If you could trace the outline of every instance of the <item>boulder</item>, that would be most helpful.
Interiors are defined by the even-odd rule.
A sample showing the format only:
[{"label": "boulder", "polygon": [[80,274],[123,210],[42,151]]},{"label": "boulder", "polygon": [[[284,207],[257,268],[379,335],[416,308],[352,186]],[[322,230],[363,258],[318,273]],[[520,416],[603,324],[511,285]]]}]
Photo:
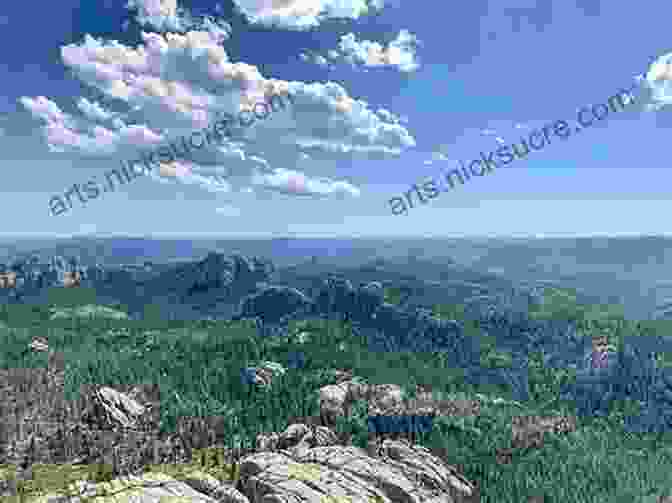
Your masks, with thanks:
[{"label": "boulder", "polygon": [[137,419],[144,414],[145,408],[132,398],[109,387],[102,386],[100,387],[93,387],[85,392],[89,402],[87,408],[82,414],[82,420],[91,424],[95,424],[97,428],[112,429],[119,427],[126,428],[138,428]]},{"label": "boulder", "polygon": [[[70,419],[80,421],[60,431],[54,419],[53,424],[34,417],[31,410],[20,416],[22,423],[39,426],[40,431],[29,430],[32,440],[22,439],[22,452],[27,456],[35,446],[44,444],[45,448],[30,459],[43,464],[51,463],[62,436],[69,447],[59,462],[61,466],[111,466],[112,476],[110,482],[81,482],[71,488],[73,492],[89,496],[103,495],[112,488],[116,494],[127,491],[136,501],[154,503],[175,496],[181,501],[246,503],[258,501],[291,501],[308,503],[349,496],[355,501],[433,503],[478,501],[478,490],[453,468],[431,454],[427,449],[404,442],[383,441],[380,450],[382,457],[371,457],[363,449],[338,444],[340,440],[333,430],[313,420],[291,424],[283,433],[257,436],[257,451],[242,453],[238,483],[220,481],[188,464],[192,462],[191,450],[196,444],[187,438],[190,421],[182,421],[178,428],[179,436],[161,433],[155,429],[143,430],[146,418],[159,401],[158,386],[138,385],[125,388],[98,385],[82,388],[79,401],[72,404],[83,413]],[[397,406],[403,394],[397,385],[366,385],[355,378],[322,392],[342,405],[348,400],[367,399],[380,408]],[[145,474],[140,472],[148,463],[166,465],[168,471],[163,473],[155,468]],[[259,368],[276,370],[280,367],[264,361]],[[61,490],[48,491],[48,495],[54,497],[65,493]],[[16,465],[24,463],[13,455],[9,460]],[[44,429],[46,424],[51,424],[51,429]],[[156,428],[159,422],[149,423]]]},{"label": "boulder", "polygon": [[278,363],[266,361],[255,367],[248,367],[241,370],[241,377],[243,384],[247,384],[256,386],[260,388],[267,389],[272,385],[274,379],[286,373],[286,369]]},{"label": "boulder", "polygon": [[576,431],[577,427],[576,417],[570,416],[529,416],[513,416],[511,426],[512,434],[512,442],[511,447],[497,450],[496,455],[497,461],[501,464],[507,464],[511,462],[513,453],[521,449],[526,450],[543,447],[546,433],[567,434]]},{"label": "boulder", "polygon": [[39,352],[49,352],[48,342],[46,338],[42,337],[35,337],[30,344],[29,347],[32,351]]},{"label": "boulder", "polygon": [[429,391],[414,398],[407,398],[405,392],[398,384],[371,384],[363,383],[356,379],[348,379],[337,384],[324,386],[319,390],[320,402],[320,415],[323,425],[330,427],[335,427],[338,417],[348,417],[355,402],[366,399],[368,416],[428,416],[432,417],[443,416],[455,416],[478,415],[480,408],[479,401],[436,398]]},{"label": "boulder", "polygon": [[348,397],[348,391],[351,383],[347,381],[337,385],[328,385],[323,387],[319,390],[320,408],[320,415],[325,426],[336,426],[336,417],[346,415],[348,404],[345,399]]},{"label": "boulder", "polygon": [[381,446],[382,457],[371,457],[363,449],[355,447],[333,446],[307,448],[300,450],[256,453],[241,460],[241,492],[253,501],[276,502],[312,502],[327,501],[329,496],[335,499],[350,497],[348,501],[359,502],[377,501],[387,503],[402,501],[413,503],[479,502],[477,488],[458,473],[456,469],[432,455],[428,449],[412,445],[405,442],[387,440]]}]

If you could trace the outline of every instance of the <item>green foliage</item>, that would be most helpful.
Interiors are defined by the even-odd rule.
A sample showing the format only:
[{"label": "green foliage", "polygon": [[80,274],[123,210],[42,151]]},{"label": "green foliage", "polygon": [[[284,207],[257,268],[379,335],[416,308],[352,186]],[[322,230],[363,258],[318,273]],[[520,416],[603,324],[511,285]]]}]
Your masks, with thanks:
[{"label": "green foliage", "polygon": [[67,318],[83,318],[87,319],[96,318],[107,318],[115,320],[128,319],[128,315],[125,313],[108,307],[90,304],[81,306],[66,308],[60,307],[51,309],[51,319],[53,320]]},{"label": "green foliage", "polygon": [[561,288],[549,287],[544,289],[541,304],[530,310],[531,317],[538,319],[560,319],[574,321],[578,321],[583,319],[587,311],[588,307],[578,303],[576,291],[568,288]]},{"label": "green foliage", "polygon": [[439,317],[443,319],[464,320],[465,318],[465,306],[461,304],[441,304],[433,307],[432,311],[434,315]]},{"label": "green foliage", "polygon": [[533,353],[529,356],[528,375],[530,398],[536,410],[565,410],[566,406],[559,398],[562,386],[571,382],[576,376],[575,370],[571,369],[555,369],[544,365],[541,353]]},{"label": "green foliage", "polygon": [[[180,416],[223,416],[227,445],[252,445],[257,433],[284,430],[289,416],[307,416],[319,414],[317,389],[333,382],[333,368],[351,368],[354,374],[374,383],[429,383],[440,396],[458,391],[468,398],[490,391],[485,387],[466,386],[458,369],[447,368],[443,353],[369,353],[366,339],[353,336],[351,327],[344,323],[316,320],[294,323],[289,331],[308,331],[312,335],[304,345],[285,337],[259,338],[249,322],[177,323],[165,321],[155,324],[126,320],[89,319],[66,323],[44,317],[44,311],[12,307],[0,311],[0,319],[10,327],[0,328],[1,363],[4,368],[38,366],[46,358],[23,351],[33,336],[48,336],[50,347],[66,354],[66,398],[76,398],[83,383],[117,384],[158,383],[161,391],[161,420],[165,431],[173,430]],[[520,404],[498,400],[482,400],[479,415],[436,419],[432,433],[418,438],[425,447],[445,449],[450,463],[461,466],[467,478],[480,484],[483,501],[520,502],[520,496],[543,489],[553,501],[617,501],[618,496],[629,495],[630,501],[668,483],[672,460],[661,442],[655,443],[651,436],[627,433],[623,427],[624,414],[635,404],[617,405],[607,418],[581,420],[580,430],[570,435],[553,437],[546,447],[520,454],[511,465],[498,465],[492,452],[511,443],[511,417],[518,415],[573,414],[572,406],[557,399],[560,386],[574,377],[572,371],[545,367],[539,354],[534,354],[530,362],[531,401]],[[569,294],[553,296],[540,312],[544,316],[569,316],[586,323],[587,336],[598,328],[612,331],[617,340],[627,333],[667,331],[659,325],[626,323],[617,306],[575,306]],[[269,390],[257,390],[241,383],[239,369],[263,361],[284,362],[289,351],[301,351],[307,356],[305,369],[291,369],[275,379]],[[352,433],[353,443],[364,448],[368,440],[367,401],[355,402],[351,417],[338,419],[339,431]],[[211,452],[196,461],[206,471],[224,480],[239,477],[239,466]],[[483,363],[493,367],[510,365],[510,354],[495,352],[493,341],[480,334],[477,325],[465,321],[474,336],[481,336]],[[435,315],[463,321],[464,306],[436,306]],[[103,479],[111,477],[103,465],[96,476]]]},{"label": "green foliage", "polygon": [[45,306],[30,304],[6,304],[0,306],[0,321],[2,326],[21,327],[40,326],[46,322],[49,318],[49,311]]},{"label": "green foliage", "polygon": [[64,307],[72,307],[81,306],[89,304],[97,304],[97,298],[95,289],[91,287],[81,286],[70,288],[55,286],[49,288],[47,292],[47,303],[50,305]]},{"label": "green foliage", "polygon": [[400,303],[402,299],[406,296],[403,289],[394,287],[385,287],[384,290],[384,301],[388,303],[396,305]]},{"label": "green foliage", "polygon": [[512,365],[512,355],[506,352],[502,352],[492,349],[488,348],[487,350],[481,352],[480,362],[483,367],[492,368],[510,368]]},{"label": "green foliage", "polygon": [[437,317],[446,320],[455,320],[461,322],[463,326],[465,335],[476,337],[482,336],[478,320],[468,319],[465,314],[466,310],[466,306],[462,304],[441,304],[432,307],[432,314]]},{"label": "green foliage", "polygon": [[610,345],[615,349],[619,347],[625,335],[637,333],[639,324],[626,320],[623,306],[616,304],[578,304],[575,290],[563,288],[545,288],[543,297],[543,301],[540,306],[530,310],[530,316],[534,319],[542,319],[567,320],[575,323],[579,333],[587,337],[598,336],[606,336]]},{"label": "green foliage", "polygon": [[462,434],[470,434],[478,437],[483,436],[484,432],[476,426],[476,416],[442,416],[434,419],[433,427],[436,428],[444,434],[454,431],[458,431]]}]

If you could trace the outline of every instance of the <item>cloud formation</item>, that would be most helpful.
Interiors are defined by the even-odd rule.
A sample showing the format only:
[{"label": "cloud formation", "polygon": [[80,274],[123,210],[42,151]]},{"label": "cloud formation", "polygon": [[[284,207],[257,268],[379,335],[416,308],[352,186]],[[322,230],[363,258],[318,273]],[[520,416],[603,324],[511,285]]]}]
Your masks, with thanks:
[{"label": "cloud formation", "polygon": [[650,91],[647,110],[652,111],[656,111],[668,105],[672,104],[672,53],[668,53],[656,59],[650,66],[644,78],[640,76],[635,78]]},{"label": "cloud formation", "polygon": [[245,16],[250,23],[290,30],[306,30],[317,27],[327,19],[358,19],[373,10],[381,10],[384,6],[384,0],[233,0],[239,12]]},{"label": "cloud formation", "polygon": [[256,176],[254,182],[255,186],[260,189],[274,191],[285,194],[296,196],[323,197],[332,195],[343,196],[347,195],[357,197],[360,195],[360,190],[354,186],[346,182],[336,182],[326,179],[310,178],[299,172],[280,168],[273,173]]},{"label": "cloud formation", "polygon": [[367,40],[358,41],[353,33],[342,36],[338,48],[339,55],[352,64],[367,67],[395,67],[404,72],[413,72],[420,67],[416,53],[419,42],[416,36],[412,34],[407,30],[402,29],[394,40],[383,47],[380,43]]},{"label": "cloud formation", "polygon": [[135,21],[141,25],[150,27],[159,32],[184,32],[191,29],[208,31],[221,40],[229,39],[231,32],[231,26],[226,22],[207,16],[193,17],[187,9],[179,7],[176,0],[128,0],[125,7],[129,10],[136,12]]},{"label": "cloud formation", "polygon": [[207,127],[223,114],[251,113],[253,105],[275,95],[292,94],[293,105],[247,127],[236,130],[223,142],[195,152],[190,160],[165,167],[154,179],[170,182],[196,184],[207,190],[224,191],[225,184],[214,182],[212,176],[225,176],[227,189],[248,193],[258,190],[272,190],[298,196],[359,194],[349,182],[329,179],[317,174],[299,173],[305,185],[294,185],[288,170],[273,165],[294,166],[303,158],[335,160],[361,155],[396,156],[415,145],[415,140],[394,114],[385,110],[370,110],[366,102],[352,98],[338,83],[306,83],[264,77],[256,66],[241,62],[231,62],[219,36],[211,31],[189,31],[185,33],[142,33],[143,44],[133,48],[116,41],[104,42],[87,35],[81,43],[61,47],[62,60],[72,74],[107,98],[125,103],[126,110],[111,110],[81,97],[77,104],[82,116],[68,114],[46,96],[23,97],[19,100],[33,116],[42,122],[42,131],[50,150],[88,157],[113,156],[133,160],[140,152]]},{"label": "cloud formation", "polygon": [[357,40],[356,34],[352,33],[341,36],[337,49],[328,50],[326,57],[315,53],[306,52],[299,54],[302,60],[324,68],[334,69],[334,63],[345,62],[354,67],[370,68],[375,67],[391,67],[406,73],[415,72],[420,66],[417,55],[417,49],[420,43],[415,35],[411,34],[408,30],[402,29],[394,40],[384,46],[378,42],[366,40]]}]

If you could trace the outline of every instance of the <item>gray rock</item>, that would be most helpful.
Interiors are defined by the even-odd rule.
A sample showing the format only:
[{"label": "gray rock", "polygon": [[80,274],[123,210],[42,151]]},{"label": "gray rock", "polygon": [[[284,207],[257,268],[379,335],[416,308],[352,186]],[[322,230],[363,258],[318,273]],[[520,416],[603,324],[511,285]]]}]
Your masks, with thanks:
[{"label": "gray rock", "polygon": [[254,501],[311,503],[325,500],[329,496],[350,496],[353,501],[369,502],[374,498],[381,502],[388,503],[406,501],[410,503],[478,502],[478,494],[475,486],[459,474],[455,468],[444,463],[427,449],[400,441],[385,440],[380,447],[381,457],[370,457],[364,449],[348,446],[330,446],[258,453],[245,458],[241,464],[242,492]]}]

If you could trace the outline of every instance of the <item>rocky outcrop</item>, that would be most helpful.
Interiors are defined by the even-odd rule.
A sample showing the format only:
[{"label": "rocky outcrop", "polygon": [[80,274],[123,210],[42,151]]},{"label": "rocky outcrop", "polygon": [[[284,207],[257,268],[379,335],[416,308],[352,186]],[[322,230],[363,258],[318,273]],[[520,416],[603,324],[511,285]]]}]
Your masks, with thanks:
[{"label": "rocky outcrop", "polygon": [[[341,444],[338,435],[328,426],[313,423],[292,423],[283,432],[258,435],[254,451],[241,453],[238,481],[219,480],[192,464],[191,450],[197,443],[185,440],[184,433],[190,429],[187,421],[181,426],[182,454],[173,452],[180,447],[167,438],[157,435],[155,418],[148,419],[160,399],[156,387],[134,386],[124,390],[109,386],[92,386],[82,390],[80,401],[70,404],[73,409],[83,409],[76,424],[71,424],[64,431],[51,422],[51,431],[44,430],[44,417],[38,418],[40,411],[23,411],[22,422],[43,426],[39,431],[21,432],[23,449],[16,450],[8,461],[16,467],[15,480],[30,478],[34,463],[52,464],[58,462],[64,467],[103,467],[103,463],[113,468],[107,481],[87,479],[72,483],[67,490],[68,495],[102,496],[102,500],[130,496],[142,503],[153,503],[171,498],[207,503],[289,502],[317,503],[333,498],[338,501],[395,503],[401,501],[412,503],[478,502],[478,489],[450,466],[424,448],[402,441],[384,440],[374,457],[361,448]],[[393,385],[367,387],[350,378],[347,394],[352,400],[365,398],[382,407],[394,406],[401,395],[400,388]],[[45,500],[54,497],[64,500],[65,489],[51,489],[40,496]],[[144,473],[141,469],[150,464],[166,463],[167,471],[156,470]],[[37,339],[30,345],[37,351],[49,351],[47,342]],[[3,486],[3,495],[12,494],[12,485],[8,483]],[[62,371],[62,365],[50,366],[50,372]],[[138,454],[149,447],[149,451],[142,459]],[[30,453],[43,443],[45,449]],[[53,459],[60,444],[60,458]],[[90,443],[97,433],[98,444]],[[165,458],[170,451],[172,459]],[[209,427],[216,429],[214,421]]]},{"label": "rocky outcrop", "polygon": [[276,378],[285,374],[286,370],[283,366],[275,362],[264,361],[255,367],[249,367],[241,369],[241,380],[243,384],[255,386],[262,389],[269,389]]},{"label": "rocky outcrop", "polygon": [[415,398],[407,397],[400,385],[392,384],[367,384],[358,379],[349,378],[337,384],[325,386],[319,389],[320,405],[320,415],[323,425],[330,427],[335,427],[338,417],[346,417],[350,415],[354,403],[360,400],[367,400],[368,416],[385,415],[411,415],[436,417],[446,415],[477,415],[480,409],[479,403],[475,401],[453,400],[434,398],[431,393],[425,392],[417,393]]},{"label": "rocky outcrop", "polygon": [[3,402],[0,406],[0,416],[16,418],[0,428],[0,457],[5,463],[24,466],[36,463],[48,464],[70,462],[77,464],[89,464],[104,463],[114,467],[117,473],[132,473],[139,470],[148,462],[187,461],[190,457],[189,448],[177,434],[159,434],[160,399],[157,387],[140,385],[125,389],[115,386],[94,386],[82,387],[76,400],[65,400],[64,392],[66,362],[63,353],[50,350],[46,339],[36,339],[31,342],[29,350],[48,353],[48,368],[0,370],[1,375]]},{"label": "rocky outcrop", "polygon": [[344,501],[363,502],[378,501],[388,503],[403,501],[411,503],[468,502],[478,502],[478,493],[474,485],[460,475],[453,466],[447,465],[424,448],[401,441],[385,441],[382,446],[381,457],[370,457],[365,450],[355,447],[331,446],[308,448],[300,450],[257,453],[242,460],[241,467],[242,492],[256,501],[281,502],[312,502],[325,501],[327,496],[349,498]]},{"label": "rocky outcrop", "polygon": [[[244,457],[240,463],[240,480],[236,487],[198,470],[176,477],[159,472],[122,476],[108,482],[76,482],[69,486],[69,494],[90,497],[97,496],[104,502],[126,496],[142,503],[157,503],[161,501],[193,501],[205,503],[252,503],[261,501],[271,503],[313,503],[329,501],[344,501],[356,503],[394,503],[402,501],[410,503],[475,503],[479,501],[479,492],[473,484],[458,473],[455,467],[446,464],[424,448],[401,441],[384,441],[379,457],[371,457],[361,448],[331,445],[296,449],[296,445],[305,445],[304,437],[311,435],[299,425],[293,425],[292,431],[282,435],[287,444],[285,449],[258,452]],[[43,495],[45,501],[65,493],[54,491]]]},{"label": "rocky outcrop", "polygon": [[547,433],[566,434],[576,431],[577,427],[576,417],[570,416],[559,416],[516,416],[512,417],[511,431],[512,440],[511,447],[497,450],[496,457],[499,464],[507,464],[511,462],[514,454],[522,450],[526,450],[535,449],[543,447]]},{"label": "rocky outcrop", "polygon": [[[216,501],[234,503],[249,503],[249,500],[233,489],[226,489],[218,483],[216,487],[205,487],[201,478],[197,484],[191,479],[187,481],[180,481],[161,473],[149,473],[140,475],[122,476],[112,481],[95,483],[88,481],[72,483],[62,492],[45,492],[38,501],[51,502],[82,501],[86,498],[92,498],[103,503],[118,501],[120,496],[144,503],[157,503],[165,501],[192,501],[200,503],[215,503]],[[200,491],[192,486],[205,489]],[[207,490],[211,490],[211,495],[207,495]]]}]

